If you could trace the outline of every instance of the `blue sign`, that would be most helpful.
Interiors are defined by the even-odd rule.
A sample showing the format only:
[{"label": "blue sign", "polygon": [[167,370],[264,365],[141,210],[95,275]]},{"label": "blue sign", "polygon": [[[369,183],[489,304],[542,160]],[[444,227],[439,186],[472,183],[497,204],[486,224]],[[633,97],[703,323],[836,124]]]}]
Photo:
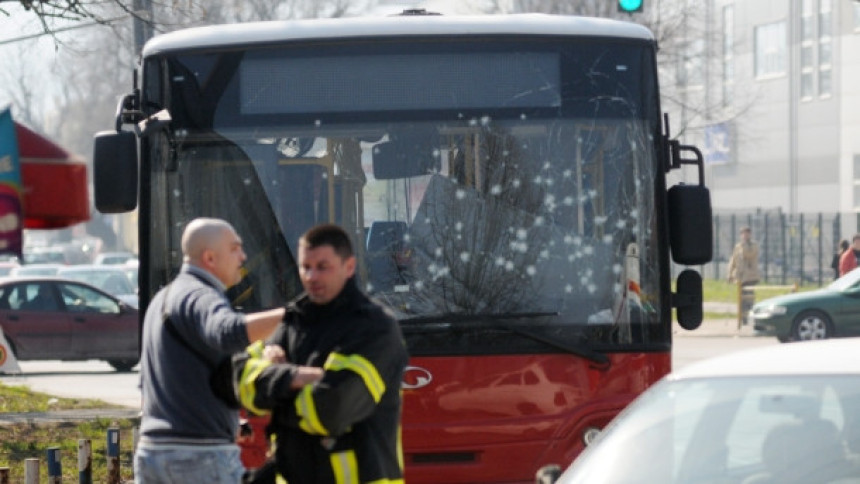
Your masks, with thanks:
[{"label": "blue sign", "polygon": [[20,164],[16,131],[10,108],[0,109],[0,254],[10,254],[22,259],[22,248],[23,212],[21,204],[21,189]]},{"label": "blue sign", "polygon": [[726,164],[732,161],[730,126],[726,123],[719,123],[710,125],[705,127],[705,143],[703,153],[705,164]]}]

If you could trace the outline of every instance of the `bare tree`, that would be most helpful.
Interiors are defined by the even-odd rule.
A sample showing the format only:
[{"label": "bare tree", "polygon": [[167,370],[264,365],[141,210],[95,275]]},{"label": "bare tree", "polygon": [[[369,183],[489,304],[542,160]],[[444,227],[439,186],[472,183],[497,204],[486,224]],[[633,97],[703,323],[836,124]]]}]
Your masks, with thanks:
[{"label": "bare tree", "polygon": [[718,96],[711,95],[713,90],[706,85],[718,78],[722,68],[721,41],[711,27],[713,23],[710,3],[688,0],[646,0],[645,11],[633,14],[618,12],[616,2],[611,0],[486,0],[484,4],[486,13],[523,13],[528,12],[585,16],[617,19],[641,24],[651,30],[659,47],[657,56],[662,98],[664,108],[673,113],[672,136],[680,136],[686,134],[700,135],[706,126],[715,122],[733,122],[750,108],[756,96],[755,92],[737,93],[731,103],[726,103]]},{"label": "bare tree", "polygon": [[513,7],[514,11],[523,12],[539,12],[553,14],[589,16],[611,18],[616,13],[615,2],[610,0],[585,0],[575,1],[553,0],[513,0]]},{"label": "bare tree", "polygon": [[[15,54],[4,56],[4,67],[0,72],[0,85],[4,86],[4,93],[13,108],[15,118],[30,127],[37,127],[42,125],[43,119],[43,97],[39,88],[37,66],[30,62],[28,56],[28,46],[19,43],[15,48]],[[0,101],[0,106],[6,102]]]},{"label": "bare tree", "polygon": [[[15,110],[16,118],[55,139],[73,152],[85,155],[92,149],[92,133],[112,126],[115,107],[119,97],[131,89],[136,60],[132,22],[106,21],[123,17],[135,20],[140,12],[132,12],[133,0],[88,1],[78,0],[39,2],[20,0],[24,8],[36,15],[45,31],[54,35],[56,46],[56,60],[49,65],[33,63],[28,54],[32,49],[32,39],[18,41],[18,55],[4,59],[6,66],[0,74],[0,99],[7,98]],[[156,33],[164,33],[182,28],[209,24],[293,18],[334,17],[358,14],[376,0],[322,0],[230,0],[223,2],[207,2],[199,0],[154,0],[152,4],[153,17],[145,19]],[[61,20],[95,21],[97,25],[78,30],[74,38],[57,32],[53,22]],[[9,13],[0,6],[0,13]]]},{"label": "bare tree", "polygon": [[56,108],[55,115],[46,127],[48,132],[55,136],[68,150],[87,156],[92,149],[92,137],[95,132],[113,127],[115,109],[120,95],[131,90],[135,59],[130,43],[114,41],[116,35],[130,36],[129,32],[101,30],[94,35],[88,46],[77,49],[66,49],[63,56],[64,61],[57,63],[53,74],[62,81],[53,103]]},{"label": "bare tree", "polygon": [[[30,11],[38,17],[46,21],[52,18],[78,20],[88,18],[95,18],[90,12],[90,4],[96,2],[83,2],[75,0],[0,0],[0,3],[20,3],[26,10]],[[8,11],[0,7],[0,13],[8,15]]]},{"label": "bare tree", "polygon": [[[186,26],[206,24],[216,19],[233,22],[297,18],[315,18],[322,17],[333,18],[359,14],[377,2],[370,0],[331,0],[327,1],[309,0],[281,0],[277,1],[255,0],[229,0],[225,2],[207,2],[199,0],[168,0],[163,2],[148,0],[139,2],[134,0],[110,0],[106,2],[102,0],[0,0],[0,4],[5,3],[18,3],[38,18],[45,32],[50,33],[54,31],[52,24],[54,20],[93,21],[100,23],[109,23],[113,17],[105,13],[119,11],[147,22],[151,22],[157,31],[167,31]],[[161,20],[166,20],[164,13],[171,12],[167,16],[171,22],[160,25],[157,19],[150,19],[146,13],[138,8],[140,4],[152,4],[153,10],[161,12]],[[9,11],[0,6],[0,14],[10,15]]]}]

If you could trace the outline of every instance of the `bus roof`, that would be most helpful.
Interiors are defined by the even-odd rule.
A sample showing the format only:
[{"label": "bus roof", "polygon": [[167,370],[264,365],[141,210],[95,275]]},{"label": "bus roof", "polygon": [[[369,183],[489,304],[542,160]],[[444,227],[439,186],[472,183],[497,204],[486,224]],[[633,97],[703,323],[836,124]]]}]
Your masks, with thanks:
[{"label": "bus roof", "polygon": [[147,42],[142,53],[144,57],[170,52],[190,49],[248,45],[287,41],[390,36],[498,35],[503,34],[528,35],[599,36],[654,40],[651,31],[638,24],[598,18],[537,14],[512,14],[506,15],[463,16],[419,15],[259,22],[217,25],[185,29],[158,36]]}]

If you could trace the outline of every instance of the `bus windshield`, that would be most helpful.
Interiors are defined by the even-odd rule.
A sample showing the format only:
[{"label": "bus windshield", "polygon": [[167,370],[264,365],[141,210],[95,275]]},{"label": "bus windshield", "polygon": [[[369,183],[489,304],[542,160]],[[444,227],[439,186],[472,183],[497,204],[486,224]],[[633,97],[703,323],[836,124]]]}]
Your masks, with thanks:
[{"label": "bus windshield", "polygon": [[[400,317],[414,353],[484,351],[496,333],[510,351],[524,351],[541,343],[530,337],[514,343],[494,325],[475,325],[483,316],[506,315],[505,325],[522,326],[543,335],[607,345],[650,343],[668,338],[661,325],[661,255],[657,213],[659,115],[652,46],[643,41],[507,37],[469,40],[421,39],[395,42],[301,43],[217,51],[168,52],[146,58],[144,106],[170,111],[171,126],[148,139],[152,220],[171,220],[172,236],[152,239],[150,269],[156,287],[177,264],[180,227],[194,216],[215,215],[233,222],[246,245],[248,278],[233,292],[238,304],[248,309],[277,305],[301,292],[294,263],[298,236],[315,224],[333,221],[352,233],[357,259],[356,282]],[[451,329],[483,335],[440,346],[436,333]]]}]

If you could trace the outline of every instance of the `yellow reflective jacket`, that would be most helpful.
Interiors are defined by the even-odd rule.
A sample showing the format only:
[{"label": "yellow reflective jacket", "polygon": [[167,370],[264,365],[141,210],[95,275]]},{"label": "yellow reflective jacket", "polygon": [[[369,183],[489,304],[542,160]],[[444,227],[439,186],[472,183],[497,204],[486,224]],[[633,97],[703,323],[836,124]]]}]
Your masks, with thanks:
[{"label": "yellow reflective jacket", "polygon": [[403,461],[400,435],[401,383],[408,356],[398,324],[383,308],[365,296],[351,279],[337,298],[325,306],[314,305],[304,296],[289,304],[283,323],[266,344],[281,344],[290,363],[325,368],[325,376],[319,383],[307,386],[297,391],[289,389],[293,368],[291,364],[273,364],[262,359],[262,345],[252,346],[240,380],[240,396],[247,409],[258,412],[273,410],[271,426],[276,436],[276,455],[279,472],[289,484],[322,483],[352,484],[365,483],[394,484],[403,482]]}]

